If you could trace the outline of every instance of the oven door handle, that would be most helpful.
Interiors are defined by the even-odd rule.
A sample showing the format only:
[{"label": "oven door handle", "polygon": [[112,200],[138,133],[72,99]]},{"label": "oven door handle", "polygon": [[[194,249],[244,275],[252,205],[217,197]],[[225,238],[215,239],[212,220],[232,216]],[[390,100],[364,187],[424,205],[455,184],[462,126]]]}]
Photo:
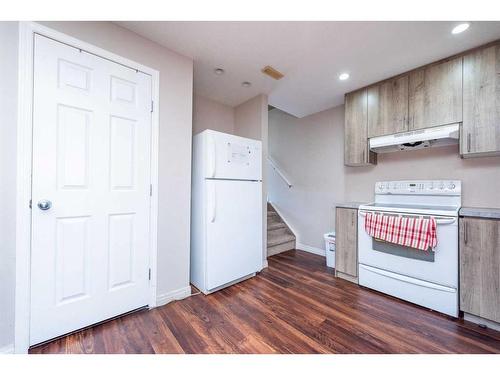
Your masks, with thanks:
[{"label": "oven door handle", "polygon": [[438,225],[447,225],[455,223],[457,219],[455,218],[451,218],[453,219],[436,219],[437,226]]},{"label": "oven door handle", "polygon": [[[449,219],[436,219],[436,224],[439,225],[446,225],[453,224],[455,223],[457,219],[455,218],[451,218]],[[361,209],[358,213],[360,217],[365,217],[367,213],[373,213],[384,214],[380,212],[366,211],[361,211]],[[390,213],[392,214],[390,215],[396,215],[401,216],[401,214]],[[412,214],[408,214],[409,217]]]}]

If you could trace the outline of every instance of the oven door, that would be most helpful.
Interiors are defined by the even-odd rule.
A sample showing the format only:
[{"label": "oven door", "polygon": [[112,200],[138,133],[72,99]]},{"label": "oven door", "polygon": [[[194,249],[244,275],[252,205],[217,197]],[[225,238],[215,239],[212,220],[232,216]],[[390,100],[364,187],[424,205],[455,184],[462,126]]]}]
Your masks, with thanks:
[{"label": "oven door", "polygon": [[[371,211],[358,210],[358,241],[359,263],[365,265],[437,284],[454,288],[458,288],[458,217],[452,217],[436,216],[437,226],[437,246],[434,250],[424,251],[377,240],[368,235],[365,230],[364,222],[366,213]],[[383,215],[395,215],[392,211]],[[413,216],[408,214],[401,214],[407,216]]]}]

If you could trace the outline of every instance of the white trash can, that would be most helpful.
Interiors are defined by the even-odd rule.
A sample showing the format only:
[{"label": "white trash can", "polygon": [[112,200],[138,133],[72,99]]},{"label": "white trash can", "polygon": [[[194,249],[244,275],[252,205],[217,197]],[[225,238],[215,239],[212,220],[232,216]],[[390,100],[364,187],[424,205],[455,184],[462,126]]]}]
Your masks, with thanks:
[{"label": "white trash can", "polygon": [[328,267],[335,268],[335,253],[336,245],[335,232],[332,232],[324,234],[325,245],[326,257],[326,262]]}]

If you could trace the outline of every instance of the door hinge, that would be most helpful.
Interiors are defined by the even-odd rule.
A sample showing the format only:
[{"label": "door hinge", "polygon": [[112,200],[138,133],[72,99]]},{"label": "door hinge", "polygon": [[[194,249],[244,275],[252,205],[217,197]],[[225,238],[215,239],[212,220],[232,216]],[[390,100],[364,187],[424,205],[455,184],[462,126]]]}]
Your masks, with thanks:
[{"label": "door hinge", "polygon": [[32,209],[32,201],[30,198],[29,203],[29,208]]},{"label": "door hinge", "polygon": [[154,103],[155,102],[151,101],[151,114],[153,112],[154,108]]},{"label": "door hinge", "polygon": [[151,280],[151,270],[149,267],[148,279]]},{"label": "door hinge", "polygon": [[152,184],[150,184],[150,196],[152,196],[152,193],[153,189]]}]

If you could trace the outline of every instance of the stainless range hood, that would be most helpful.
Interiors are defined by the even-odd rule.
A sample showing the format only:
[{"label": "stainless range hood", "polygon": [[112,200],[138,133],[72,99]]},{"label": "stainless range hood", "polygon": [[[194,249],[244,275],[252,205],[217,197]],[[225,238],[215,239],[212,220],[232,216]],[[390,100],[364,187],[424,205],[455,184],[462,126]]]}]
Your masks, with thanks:
[{"label": "stainless range hood", "polygon": [[459,143],[459,123],[446,125],[390,135],[374,137],[369,139],[369,144],[370,150],[376,153],[385,153],[399,151],[415,150],[432,147],[455,145]]}]

